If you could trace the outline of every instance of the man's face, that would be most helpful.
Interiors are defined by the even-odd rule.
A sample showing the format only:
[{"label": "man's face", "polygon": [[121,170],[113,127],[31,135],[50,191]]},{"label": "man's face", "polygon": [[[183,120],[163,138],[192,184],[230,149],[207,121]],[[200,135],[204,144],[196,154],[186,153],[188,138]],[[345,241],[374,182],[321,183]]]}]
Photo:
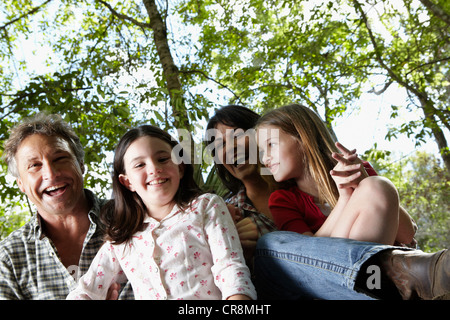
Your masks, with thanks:
[{"label": "man's face", "polygon": [[76,206],[80,204],[80,199],[83,194],[83,170],[76,158],[67,141],[57,136],[47,136],[38,134],[34,134],[24,139],[18,149],[15,156],[19,174],[17,182],[21,191],[25,193],[28,197],[36,206],[40,215],[63,215],[75,210]]}]

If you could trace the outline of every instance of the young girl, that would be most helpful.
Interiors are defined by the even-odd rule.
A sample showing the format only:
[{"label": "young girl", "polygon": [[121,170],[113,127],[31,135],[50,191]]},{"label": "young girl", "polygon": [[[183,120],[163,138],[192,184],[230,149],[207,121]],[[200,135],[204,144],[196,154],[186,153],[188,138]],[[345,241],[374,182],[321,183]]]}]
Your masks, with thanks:
[{"label": "young girl", "polygon": [[141,126],[126,133],[119,142],[114,158],[113,189],[114,198],[102,212],[102,218],[106,226],[106,242],[98,252],[88,271],[79,281],[78,287],[68,295],[68,299],[105,299],[109,287],[114,283],[130,282],[136,299],[256,299],[256,294],[250,279],[250,272],[245,264],[239,238],[230,215],[225,204],[221,198],[212,194],[202,194],[193,179],[193,166],[184,162],[178,165],[171,160],[172,150],[177,144],[169,134],[154,126]]},{"label": "young girl", "polygon": [[378,176],[368,163],[363,163],[357,156],[355,150],[350,151],[338,143],[334,142],[326,126],[314,112],[304,106],[294,104],[275,109],[262,117],[257,125],[258,143],[264,153],[263,161],[278,182],[292,180],[296,185],[285,190],[274,191],[269,200],[269,206],[279,230],[293,231],[308,235],[331,237],[339,237],[385,244],[394,244],[395,241],[407,244],[411,243],[415,232],[414,223],[406,212],[400,207],[397,190],[389,180]]}]

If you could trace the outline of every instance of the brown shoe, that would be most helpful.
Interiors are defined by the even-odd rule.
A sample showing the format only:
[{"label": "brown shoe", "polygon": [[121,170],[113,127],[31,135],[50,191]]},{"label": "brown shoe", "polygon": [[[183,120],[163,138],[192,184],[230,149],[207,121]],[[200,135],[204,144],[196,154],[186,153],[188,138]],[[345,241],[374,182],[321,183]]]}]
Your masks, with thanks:
[{"label": "brown shoe", "polygon": [[450,251],[447,249],[434,253],[425,253],[419,250],[410,251],[396,250],[388,251],[381,253],[382,266],[387,275],[397,287],[402,298],[406,300],[415,299],[421,299],[428,300],[437,299],[450,300]]}]

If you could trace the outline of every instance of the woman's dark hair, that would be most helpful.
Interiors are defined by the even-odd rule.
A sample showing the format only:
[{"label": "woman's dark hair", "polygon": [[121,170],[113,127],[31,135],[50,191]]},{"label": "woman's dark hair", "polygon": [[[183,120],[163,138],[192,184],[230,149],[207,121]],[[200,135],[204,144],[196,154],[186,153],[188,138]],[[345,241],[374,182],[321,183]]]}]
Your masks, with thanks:
[{"label": "woman's dark hair", "polygon": [[[206,144],[209,145],[214,141],[212,136],[208,135],[208,129],[215,129],[217,125],[222,124],[234,128],[239,128],[245,130],[254,128],[260,116],[253,111],[245,107],[238,105],[227,105],[217,110],[214,115],[210,119],[207,126],[207,131],[205,139]],[[215,163],[214,168],[223,183],[233,194],[237,193],[243,184],[241,181],[230,174],[223,164]]]},{"label": "woman's dark hair", "polygon": [[[138,194],[127,189],[119,180],[119,174],[125,174],[124,156],[129,146],[136,140],[141,137],[149,136],[158,138],[170,145],[172,149],[179,144],[179,143],[166,132],[157,127],[149,125],[144,125],[128,131],[121,139],[115,151],[113,167],[112,183],[113,193],[113,199],[108,202],[102,209],[100,217],[104,226],[105,238],[115,244],[120,244],[129,240],[137,232],[142,230],[144,220],[148,213],[146,206]],[[175,203],[180,207],[184,209],[190,205],[193,199],[202,193],[194,179],[193,175],[194,169],[192,164],[188,163],[181,163],[184,167],[184,173],[177,191],[174,197]],[[182,156],[182,148],[179,155]]]}]

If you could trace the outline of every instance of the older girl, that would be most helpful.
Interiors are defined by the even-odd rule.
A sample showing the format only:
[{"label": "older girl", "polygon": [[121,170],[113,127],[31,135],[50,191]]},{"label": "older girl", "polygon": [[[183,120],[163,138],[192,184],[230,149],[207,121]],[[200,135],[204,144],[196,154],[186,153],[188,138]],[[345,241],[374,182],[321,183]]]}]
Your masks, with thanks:
[{"label": "older girl", "polygon": [[263,116],[258,123],[258,143],[264,154],[263,162],[271,171],[276,181],[295,181],[295,186],[288,189],[275,191],[270,197],[269,206],[275,221],[281,230],[294,231],[308,235],[347,238],[393,245],[395,241],[411,244],[415,231],[414,224],[409,216],[399,205],[398,193],[393,184],[387,179],[377,176],[368,163],[362,163],[353,151],[349,151],[339,143],[335,143],[325,125],[315,113],[306,107],[295,104],[276,109]]}]

